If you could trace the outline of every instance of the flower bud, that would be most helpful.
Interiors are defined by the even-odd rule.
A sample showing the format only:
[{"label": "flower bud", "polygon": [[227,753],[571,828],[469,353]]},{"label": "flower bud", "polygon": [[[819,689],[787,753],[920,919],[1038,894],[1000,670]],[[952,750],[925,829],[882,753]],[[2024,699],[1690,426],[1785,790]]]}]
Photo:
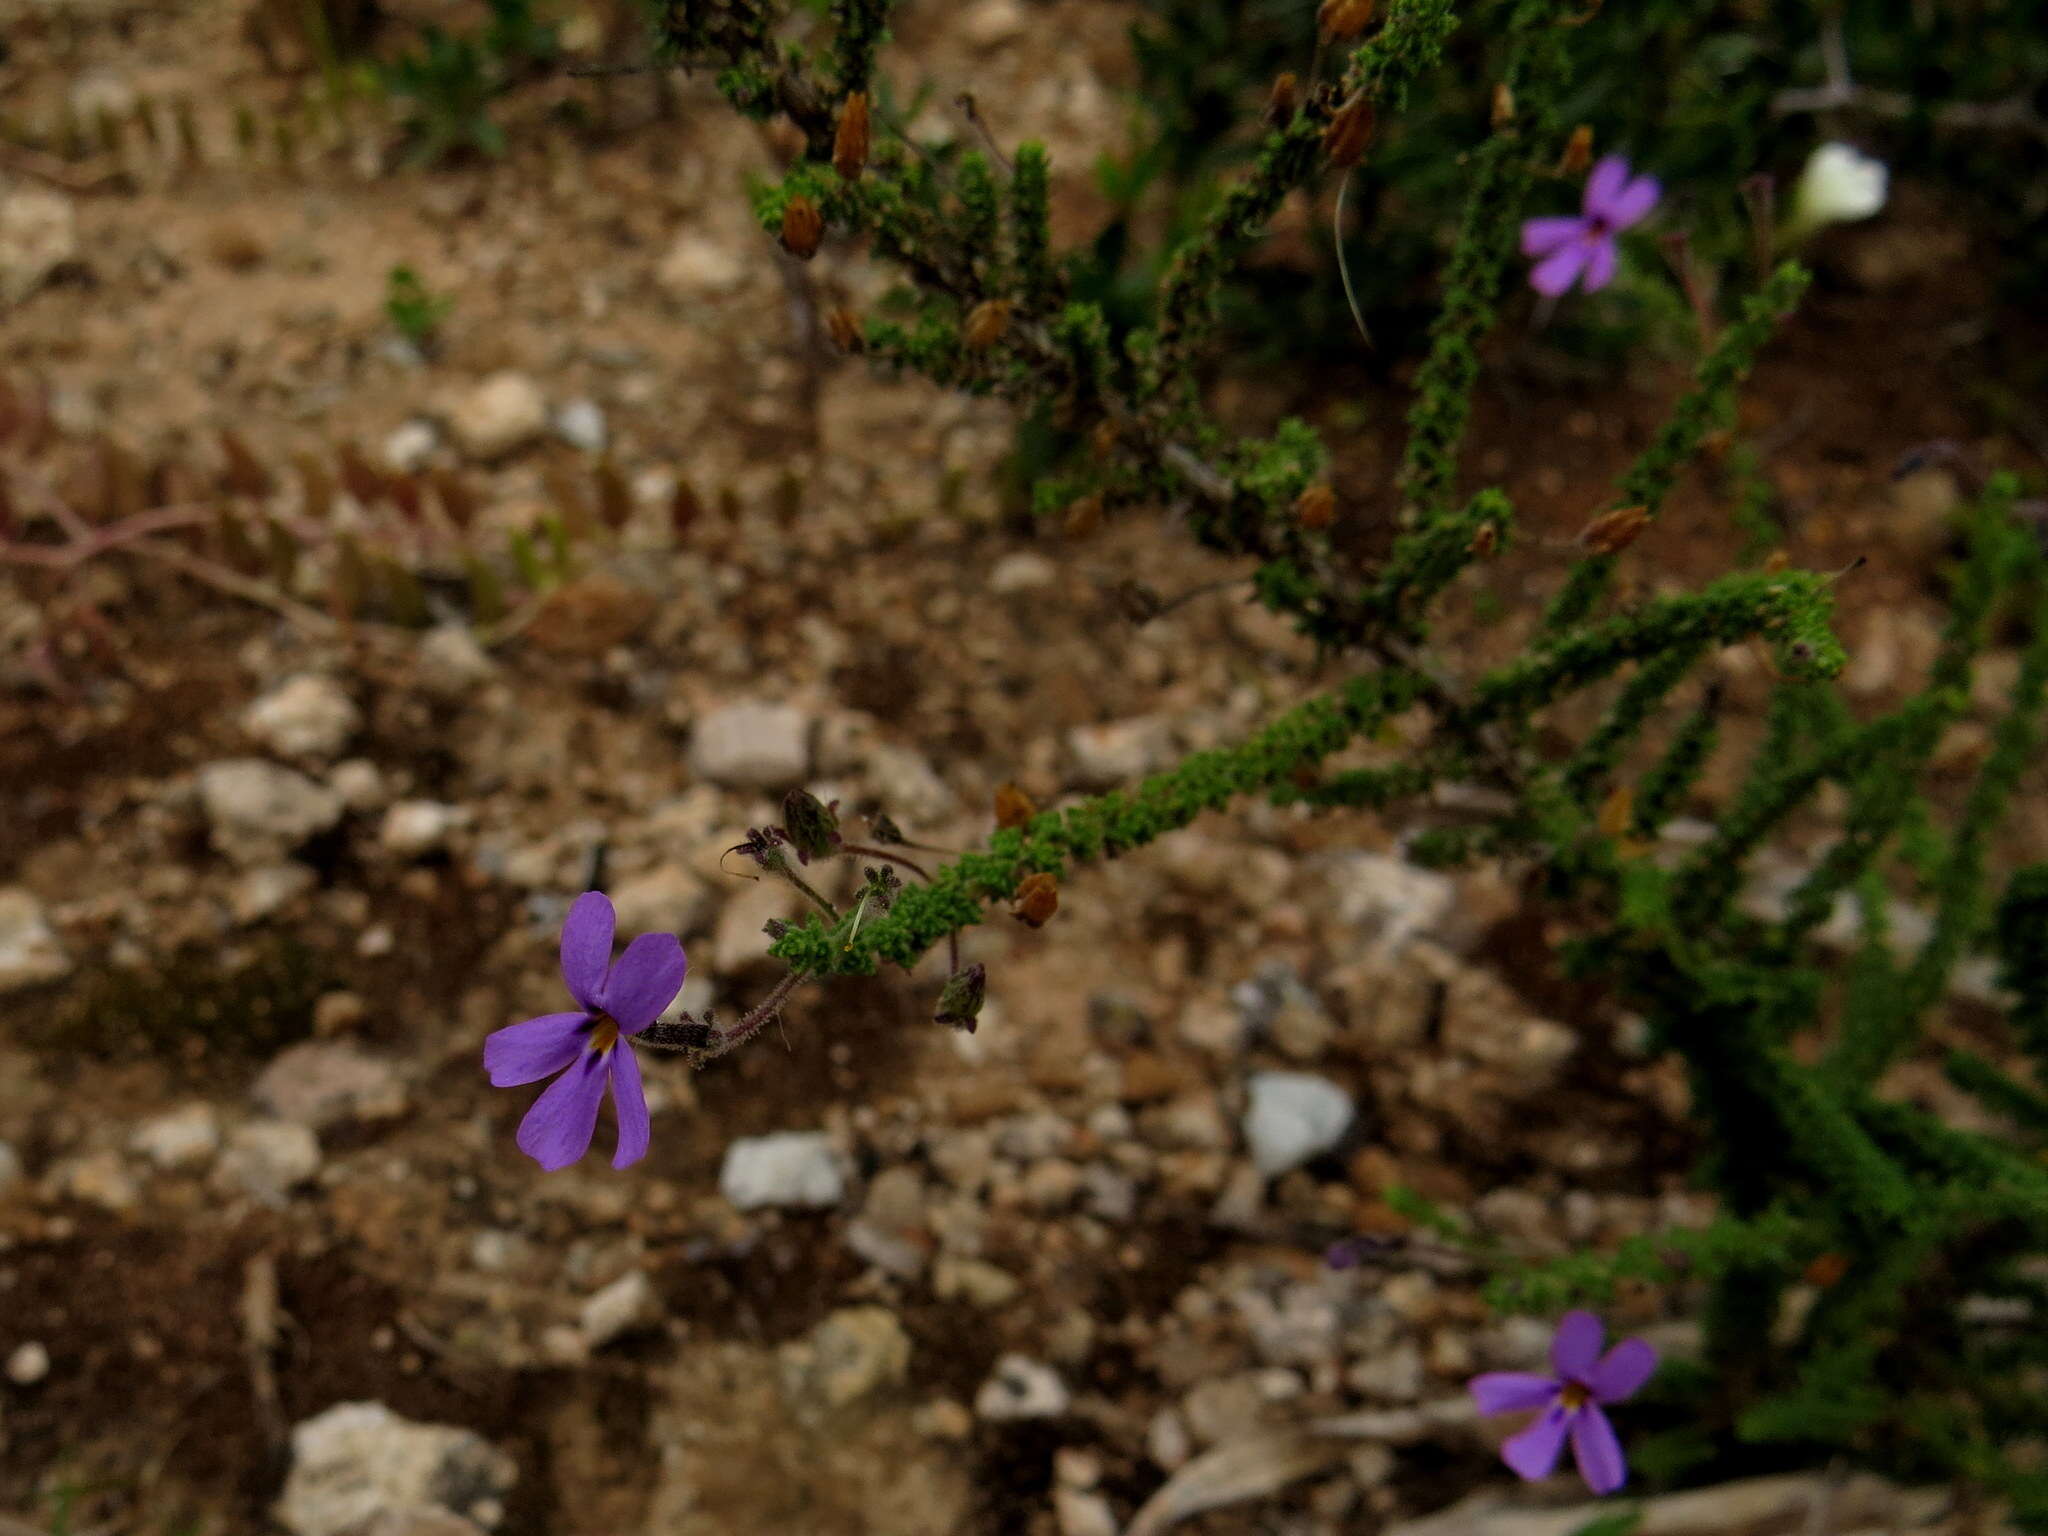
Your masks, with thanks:
[{"label": "flower bud", "polygon": [[994,795],[994,813],[997,829],[1003,829],[1025,825],[1039,812],[1035,803],[1023,789],[1014,783],[1006,782],[998,786]]},{"label": "flower bud", "polygon": [[986,991],[986,966],[978,962],[953,973],[944,984],[935,1009],[934,1021],[972,1034],[976,1031],[978,1016],[984,1004]]},{"label": "flower bud", "polygon": [[1592,157],[1593,131],[1590,125],[1581,123],[1572,132],[1558,164],[1558,174],[1567,177],[1576,177],[1584,175],[1590,167]]},{"label": "flower bud", "polygon": [[1640,505],[1613,509],[1598,516],[1581,531],[1577,542],[1592,554],[1606,556],[1617,555],[1632,545],[1650,521],[1647,507]]},{"label": "flower bud", "polygon": [[831,309],[826,316],[826,326],[832,341],[841,351],[850,354],[859,354],[864,350],[865,338],[859,319],[851,309],[841,306]]},{"label": "flower bud", "polygon": [[1324,148],[1332,166],[1342,169],[1354,166],[1361,160],[1373,134],[1376,123],[1376,111],[1370,99],[1361,91],[1338,109],[1325,128],[1322,138]]},{"label": "flower bud", "polygon": [[824,219],[815,202],[806,195],[798,194],[790,198],[785,205],[781,223],[780,240],[786,250],[801,259],[808,260],[816,254],[824,234]]},{"label": "flower bud", "polygon": [[871,143],[870,115],[868,98],[865,92],[854,92],[847,97],[841,109],[835,133],[832,158],[834,169],[841,178],[849,182],[859,180],[868,160]]},{"label": "flower bud", "polygon": [[963,341],[970,350],[979,351],[988,349],[1001,339],[1007,330],[1013,307],[1009,300],[991,299],[977,304],[968,313],[962,327]]},{"label": "flower bud", "polygon": [[788,792],[782,805],[783,833],[800,862],[807,865],[813,857],[827,857],[837,849],[841,841],[835,801],[830,807],[799,787]]},{"label": "flower bud", "polygon": [[1335,41],[1345,41],[1357,36],[1373,20],[1376,9],[1376,0],[1322,0],[1318,13],[1318,26],[1324,38]]},{"label": "flower bud", "polygon": [[1336,507],[1336,497],[1331,487],[1325,483],[1316,483],[1304,489],[1296,499],[1293,508],[1299,526],[1312,531],[1328,528],[1334,519]]},{"label": "flower bud", "polygon": [[1025,877],[1018,887],[1012,915],[1031,928],[1040,928],[1055,915],[1058,908],[1058,890],[1055,876],[1046,872],[1037,872]]},{"label": "flower bud", "polygon": [[1299,82],[1296,74],[1290,71],[1277,76],[1272,85],[1265,113],[1265,121],[1270,127],[1281,127],[1291,121],[1299,110]]},{"label": "flower bud", "polygon": [[1887,166],[1847,144],[1832,142],[1820,145],[1809,158],[1793,191],[1791,217],[1781,239],[1787,243],[1805,238],[1829,224],[1864,219],[1880,211],[1885,204],[1888,186]]}]

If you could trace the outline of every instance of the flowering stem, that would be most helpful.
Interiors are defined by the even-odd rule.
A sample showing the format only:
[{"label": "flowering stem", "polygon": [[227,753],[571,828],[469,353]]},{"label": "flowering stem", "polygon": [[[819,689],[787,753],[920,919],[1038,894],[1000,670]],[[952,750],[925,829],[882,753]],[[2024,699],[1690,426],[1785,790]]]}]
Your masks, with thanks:
[{"label": "flowering stem", "polygon": [[932,877],[924,868],[908,858],[866,845],[844,842],[841,849],[844,854],[875,858],[906,867],[928,883]]},{"label": "flowering stem", "polygon": [[779,872],[794,886],[815,904],[832,920],[836,922],[840,915],[836,905],[820,893],[794,871],[787,867],[786,860]]},{"label": "flowering stem", "polygon": [[743,1015],[731,1029],[721,1029],[711,1041],[691,1054],[692,1065],[699,1067],[743,1045],[757,1034],[773,1019],[779,1015],[782,1004],[809,973],[800,968],[786,974],[760,1003]]}]

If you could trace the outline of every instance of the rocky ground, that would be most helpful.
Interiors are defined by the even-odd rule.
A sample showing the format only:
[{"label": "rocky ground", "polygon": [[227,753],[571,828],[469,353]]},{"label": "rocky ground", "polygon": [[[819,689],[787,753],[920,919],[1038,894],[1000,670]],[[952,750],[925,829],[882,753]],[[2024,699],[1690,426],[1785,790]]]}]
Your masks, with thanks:
[{"label": "rocky ground", "polygon": [[[1043,931],[995,917],[963,942],[990,970],[991,1003],[971,1037],[930,1023],[936,971],[799,992],[781,1030],[697,1076],[651,1061],[652,1154],[543,1176],[511,1144],[530,1092],[491,1090],[479,1066],[486,1032],[560,1004],[554,942],[569,900],[601,882],[629,931],[679,931],[693,963],[684,1005],[742,1009],[774,983],[760,928],[795,899],[719,860],[795,784],[949,849],[986,835],[995,785],[1014,779],[1044,804],[1121,783],[1252,728],[1317,684],[1314,656],[1229,587],[1135,625],[1115,597],[1130,578],[1169,596],[1241,574],[1145,516],[1075,544],[1033,537],[1003,516],[1004,413],[818,355],[801,321],[817,302],[871,298],[879,280],[851,250],[788,269],[745,216],[743,182],[779,152],[693,83],[669,107],[629,76],[579,137],[552,119],[566,83],[517,99],[506,161],[393,175],[343,141],[254,167],[204,135],[197,163],[153,161],[147,144],[56,166],[14,151],[0,213],[0,358],[40,424],[1,433],[10,485],[121,517],[120,465],[233,486],[283,521],[309,513],[305,463],[355,451],[382,472],[463,477],[480,539],[524,527],[607,464],[628,492],[619,527],[579,536],[568,575],[480,626],[425,535],[426,626],[331,618],[331,539],[265,604],[115,550],[67,571],[0,571],[0,1346],[0,1504],[41,1530],[211,1533],[1050,1532],[1569,1532],[1585,1520],[1566,1485],[1514,1495],[1462,1390],[1474,1370],[1535,1365],[1549,1328],[1488,1314],[1465,1256],[1406,1230],[1383,1193],[1409,1185],[1522,1254],[1553,1253],[1711,1214],[1691,1190],[1682,1074],[1645,1053],[1637,1019],[1555,975],[1556,917],[1524,899],[1516,870],[1425,874],[1397,857],[1402,824],[1245,808],[1071,881]],[[1935,436],[2023,455],[1933,375],[1968,365],[1985,296],[1951,281],[1952,235],[1908,211],[1831,249],[1827,283],[1761,373],[1750,410],[1802,564],[1872,563],[1842,590],[1858,700],[1896,699],[1932,648],[1948,474],[1890,484],[1896,453]],[[909,5],[903,78],[972,83],[998,133],[1051,139],[1070,238],[1099,213],[1085,168],[1121,122],[1122,14],[1115,6]],[[1479,473],[1504,475],[1538,537],[1488,579],[1508,607],[1540,580],[1676,385],[1660,362],[1591,388],[1520,336],[1481,403]],[[275,97],[287,90],[227,6],[30,8],[3,82],[22,117],[80,102]],[[1303,407],[1343,427],[1339,484],[1358,518],[1383,517],[1398,381],[1226,384],[1248,425]],[[1782,1480],[1660,1505],[1669,1533],[1937,1518],[1873,1486]],[[1726,567],[1735,540],[1709,474],[1635,555],[1637,585],[1687,584]],[[402,261],[457,301],[429,358],[383,318],[385,274]],[[1613,1320],[1682,1354],[1695,1336],[1684,1296],[1638,1295]],[[1394,1240],[1373,1265],[1333,1272],[1324,1245],[1360,1230]],[[394,526],[343,477],[338,516],[372,544]],[[1762,697],[1762,662],[1738,650],[1716,663],[1739,700]],[[239,482],[224,427],[276,473]],[[2022,807],[2017,846],[2048,844],[2039,794]],[[1984,740],[1975,722],[1949,744],[1958,772]],[[1535,461],[1482,445],[1546,442]]]}]

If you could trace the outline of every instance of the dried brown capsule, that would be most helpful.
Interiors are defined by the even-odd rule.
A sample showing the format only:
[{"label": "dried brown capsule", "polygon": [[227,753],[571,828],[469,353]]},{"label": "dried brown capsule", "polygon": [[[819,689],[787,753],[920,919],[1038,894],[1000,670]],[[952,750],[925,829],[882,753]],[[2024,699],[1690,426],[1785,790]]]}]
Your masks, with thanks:
[{"label": "dried brown capsule", "polygon": [[833,343],[844,353],[857,354],[863,351],[865,343],[864,333],[859,320],[852,310],[842,306],[831,309],[826,316],[826,326]]},{"label": "dried brown capsule", "polygon": [[799,258],[807,260],[814,256],[821,244],[824,232],[824,219],[815,202],[807,196],[800,194],[790,198],[784,207],[779,238],[785,249]]},{"label": "dried brown capsule", "polygon": [[1630,547],[1651,520],[1646,507],[1638,505],[1610,510],[1596,517],[1578,536],[1578,542],[1592,554],[1605,556],[1615,555]]},{"label": "dried brown capsule", "polygon": [[1328,484],[1318,483],[1305,488],[1294,501],[1294,511],[1298,525],[1307,530],[1324,530],[1333,522],[1336,509],[1336,495]]},{"label": "dried brown capsule", "polygon": [[835,133],[832,158],[834,169],[841,178],[850,182],[858,180],[868,160],[871,144],[871,129],[868,97],[863,91],[849,94],[842,106]]},{"label": "dried brown capsule", "polygon": [[1269,126],[1280,127],[1291,121],[1299,110],[1299,82],[1296,74],[1290,71],[1282,73],[1273,81],[1265,114],[1265,120]]},{"label": "dried brown capsule", "polygon": [[1491,128],[1497,132],[1505,130],[1512,124],[1515,113],[1515,98],[1511,87],[1504,82],[1494,84],[1491,100]]},{"label": "dried brown capsule", "polygon": [[1063,532],[1069,539],[1080,539],[1089,536],[1099,528],[1103,514],[1102,498],[1098,495],[1089,495],[1077,499],[1067,507],[1063,521]]},{"label": "dried brown capsule", "polygon": [[1025,877],[1017,889],[1013,914],[1018,920],[1035,929],[1041,927],[1054,916],[1058,908],[1058,891],[1056,877],[1046,872],[1037,872]]},{"label": "dried brown capsule", "polygon": [[1121,428],[1115,419],[1106,417],[1094,427],[1090,437],[1090,446],[1093,456],[1099,461],[1107,460],[1114,454],[1121,440]]},{"label": "dried brown capsule", "polygon": [[1004,782],[997,787],[994,794],[994,813],[997,829],[1006,829],[1024,825],[1037,814],[1038,808],[1029,795],[1019,786],[1012,782]]},{"label": "dried brown capsule", "polygon": [[1376,112],[1370,99],[1362,92],[1349,99],[1333,116],[1323,132],[1323,146],[1331,164],[1341,169],[1356,165],[1362,158],[1373,134],[1376,123]]},{"label": "dried brown capsule", "polygon": [[985,350],[998,342],[1007,331],[1013,308],[1009,300],[991,299],[977,304],[968,313],[962,327],[963,342],[971,350]]},{"label": "dried brown capsule", "polygon": [[1376,0],[1322,0],[1318,13],[1318,26],[1324,38],[1340,41],[1356,37],[1373,20],[1376,10]]},{"label": "dried brown capsule", "polygon": [[1559,162],[1558,171],[1561,176],[1576,177],[1586,173],[1592,161],[1593,130],[1589,124],[1580,124],[1572,131]]},{"label": "dried brown capsule", "polygon": [[1480,525],[1475,531],[1468,545],[1468,552],[1476,558],[1483,559],[1490,557],[1498,547],[1498,526],[1490,521]]}]

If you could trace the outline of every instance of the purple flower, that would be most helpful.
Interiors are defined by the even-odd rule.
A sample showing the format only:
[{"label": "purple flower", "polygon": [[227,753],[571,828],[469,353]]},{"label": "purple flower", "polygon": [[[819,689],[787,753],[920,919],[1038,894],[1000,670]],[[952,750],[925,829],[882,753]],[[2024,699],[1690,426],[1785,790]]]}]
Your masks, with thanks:
[{"label": "purple flower", "polygon": [[1578,280],[1588,293],[1604,287],[1614,277],[1618,259],[1615,235],[1641,221],[1660,199],[1660,183],[1649,174],[1630,178],[1628,162],[1618,154],[1601,158],[1590,174],[1584,190],[1581,216],[1535,218],[1523,222],[1520,247],[1525,256],[1538,259],[1530,274],[1531,285],[1545,296],[1561,296]]},{"label": "purple flower", "polygon": [[1595,1494],[1606,1495],[1626,1483],[1626,1459],[1602,1406],[1628,1399],[1651,1377],[1659,1361],[1655,1349],[1640,1338],[1623,1341],[1602,1356],[1603,1325],[1593,1313],[1577,1309],[1562,1317],[1550,1348],[1555,1377],[1515,1372],[1485,1373],[1468,1383],[1482,1416],[1537,1409],[1541,1416],[1502,1445],[1502,1460],[1524,1480],[1537,1481],[1551,1474],[1569,1433],[1579,1472]]},{"label": "purple flower", "polygon": [[647,1028],[680,991],[688,964],[677,936],[646,933],[634,939],[615,965],[610,962],[615,926],[614,906],[601,892],[588,891],[574,902],[561,932],[560,959],[563,978],[580,1011],[542,1015],[495,1031],[485,1041],[484,1063],[494,1086],[515,1086],[560,1074],[529,1108],[516,1137],[518,1146],[550,1172],[579,1161],[590,1145],[608,1081],[619,1121],[613,1168],[625,1168],[645,1155],[649,1141],[649,1115],[635,1054],[624,1041]]}]

